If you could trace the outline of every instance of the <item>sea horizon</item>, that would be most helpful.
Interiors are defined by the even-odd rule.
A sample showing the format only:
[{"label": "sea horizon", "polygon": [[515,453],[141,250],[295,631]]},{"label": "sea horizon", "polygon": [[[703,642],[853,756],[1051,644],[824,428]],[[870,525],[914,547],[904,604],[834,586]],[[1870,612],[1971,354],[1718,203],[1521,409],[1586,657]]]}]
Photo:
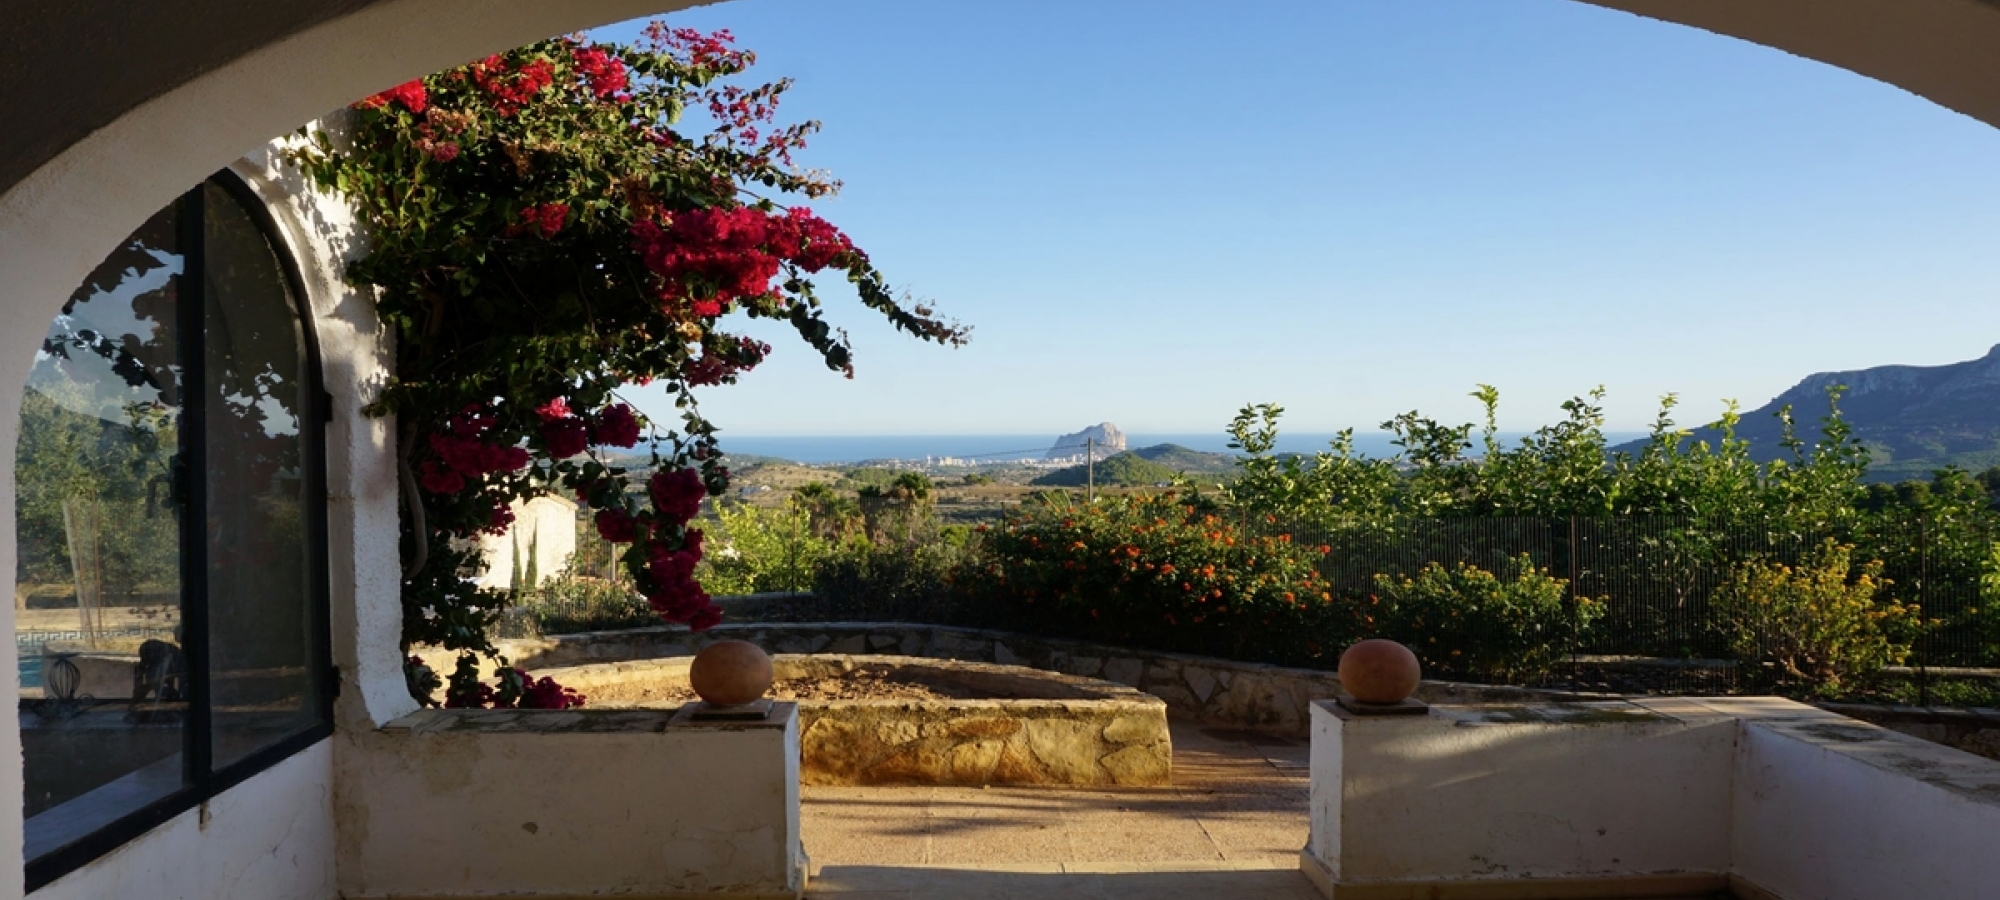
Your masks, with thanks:
[{"label": "sea horizon", "polygon": [[[943,457],[987,463],[1040,458],[1057,442],[1059,434],[915,435],[836,435],[732,436],[725,433],[717,436],[724,452],[731,455],[771,457],[812,464],[856,463],[874,460],[918,461]],[[1170,443],[1202,452],[1231,452],[1228,435],[1220,433],[1128,433],[1126,447],[1131,451]],[[1277,452],[1310,454],[1326,449],[1336,432],[1302,432],[1279,435]],[[1357,432],[1352,436],[1356,452],[1379,459],[1396,454],[1392,435],[1386,432]],[[1607,443],[1615,445],[1646,436],[1644,432],[1605,431]],[[1501,432],[1501,439],[1511,445],[1529,432]]]}]

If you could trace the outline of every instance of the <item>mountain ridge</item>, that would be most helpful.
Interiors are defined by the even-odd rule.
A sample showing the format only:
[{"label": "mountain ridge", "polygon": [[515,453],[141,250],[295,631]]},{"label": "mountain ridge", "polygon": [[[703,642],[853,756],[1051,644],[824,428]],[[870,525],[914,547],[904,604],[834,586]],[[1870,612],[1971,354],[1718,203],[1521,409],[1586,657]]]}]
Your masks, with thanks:
[{"label": "mountain ridge", "polygon": [[[1735,432],[1750,443],[1751,456],[1761,461],[1783,456],[1782,427],[1775,413],[1790,404],[1800,438],[1810,443],[1820,437],[1820,419],[1829,412],[1828,391],[1836,385],[1846,388],[1839,401],[1842,417],[1854,428],[1854,436],[1873,453],[1870,480],[1916,476],[1949,465],[1978,470],[2000,463],[2000,344],[1980,358],[1935,366],[1896,364],[1853,370],[1812,373],[1759,408],[1744,412]],[[1691,430],[1690,440],[1718,443],[1720,433],[1713,423]],[[1618,445],[1615,450],[1636,451],[1644,440]]]}]

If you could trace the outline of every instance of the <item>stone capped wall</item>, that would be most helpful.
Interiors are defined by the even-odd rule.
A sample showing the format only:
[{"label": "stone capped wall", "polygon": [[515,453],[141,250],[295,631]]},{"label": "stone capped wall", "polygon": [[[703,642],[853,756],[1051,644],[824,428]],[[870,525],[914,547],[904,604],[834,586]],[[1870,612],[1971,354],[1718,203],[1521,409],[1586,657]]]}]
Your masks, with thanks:
[{"label": "stone capped wall", "polygon": [[[683,628],[649,628],[501,642],[503,651],[518,664],[541,675],[543,669],[598,663],[689,656],[713,640],[743,639],[778,654],[898,655],[1014,665],[1123,684],[1165,701],[1168,715],[1177,720],[1289,737],[1308,736],[1311,702],[1334,697],[1340,685],[1336,673],[1139,650],[994,631],[908,623],[749,623],[721,625],[695,636]],[[1573,694],[1426,681],[1416,696],[1432,703],[1520,702],[1529,699],[1569,699]],[[447,672],[450,660],[442,657],[432,663]]]},{"label": "stone capped wall", "polygon": [[[921,674],[1020,699],[886,700],[800,700],[800,774],[802,783],[824,785],[926,784],[990,785],[1151,786],[1171,784],[1172,746],[1163,702],[1128,687],[1092,679],[987,663],[948,662],[900,656],[780,655],[773,658],[777,679],[837,677],[850,671],[921,670]],[[538,670],[587,696],[591,707],[679,707],[687,682],[690,657],[679,656]]]}]

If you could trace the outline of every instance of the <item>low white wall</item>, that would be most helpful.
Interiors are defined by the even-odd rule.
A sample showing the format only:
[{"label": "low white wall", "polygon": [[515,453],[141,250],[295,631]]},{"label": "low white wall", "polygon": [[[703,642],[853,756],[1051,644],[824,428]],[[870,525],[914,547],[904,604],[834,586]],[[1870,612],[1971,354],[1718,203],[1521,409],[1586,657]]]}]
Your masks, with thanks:
[{"label": "low white wall", "polygon": [[509,711],[427,710],[401,719],[382,730],[338,736],[339,883],[344,898],[447,898],[564,896],[796,898],[804,889],[805,863],[799,829],[797,710],[780,703],[770,720],[755,723],[689,724],[662,710]]},{"label": "low white wall", "polygon": [[1312,835],[1306,859],[1343,888],[1339,896],[1403,896],[1407,886],[1520,880],[1618,881],[1595,888],[1620,890],[1654,881],[1696,890],[1718,882],[1728,865],[1733,720],[1711,712],[1677,715],[1624,702],[1548,706],[1434,707],[1429,715],[1358,717],[1324,701],[1313,707]]},{"label": "low white wall", "polygon": [[1771,698],[1663,699],[1612,703],[1434,708],[1424,717],[1358,717],[1327,702],[1314,708],[1309,842],[1301,866],[1329,897],[1347,900],[1694,896],[1728,887],[1747,900],[1989,900],[2000,895],[2000,763],[1789,701]]},{"label": "low white wall", "polygon": [[329,739],[301,752],[93,862],[34,892],[33,900],[108,900],[112,898],[242,898],[258,900],[328,900],[337,896],[335,881],[335,830],[332,805],[333,742]]},{"label": "low white wall", "polygon": [[1853,720],[1827,714],[1747,721],[1739,750],[1734,828],[1735,873],[1743,880],[1785,900],[1990,900],[2000,896],[2000,763]]}]

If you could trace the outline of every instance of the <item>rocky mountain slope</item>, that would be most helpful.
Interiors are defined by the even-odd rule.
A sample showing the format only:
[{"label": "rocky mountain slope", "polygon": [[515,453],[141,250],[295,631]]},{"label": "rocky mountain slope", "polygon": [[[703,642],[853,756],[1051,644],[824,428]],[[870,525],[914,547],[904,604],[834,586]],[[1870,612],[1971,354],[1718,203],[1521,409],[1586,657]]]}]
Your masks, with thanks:
[{"label": "rocky mountain slope", "polygon": [[1089,448],[1089,442],[1094,440],[1095,453],[1099,459],[1124,451],[1126,447],[1126,437],[1114,423],[1103,422],[1074,433],[1061,436],[1043,458],[1053,460],[1084,456]]},{"label": "rocky mountain slope", "polygon": [[[1942,366],[1888,365],[1853,371],[1813,373],[1760,408],[1745,412],[1737,434],[1751,441],[1753,455],[1762,461],[1781,455],[1780,426],[1775,414],[1782,406],[1791,405],[1802,437],[1810,442],[1818,437],[1818,421],[1828,410],[1827,388],[1836,384],[1848,388],[1841,401],[1843,415],[1876,456],[1870,480],[1911,478],[1950,463],[1978,471],[2000,463],[2000,345],[1981,358]],[[1694,439],[1715,442],[1718,436],[1712,427],[1695,429]],[[1629,443],[1617,449],[1633,449],[1638,445]]]}]

